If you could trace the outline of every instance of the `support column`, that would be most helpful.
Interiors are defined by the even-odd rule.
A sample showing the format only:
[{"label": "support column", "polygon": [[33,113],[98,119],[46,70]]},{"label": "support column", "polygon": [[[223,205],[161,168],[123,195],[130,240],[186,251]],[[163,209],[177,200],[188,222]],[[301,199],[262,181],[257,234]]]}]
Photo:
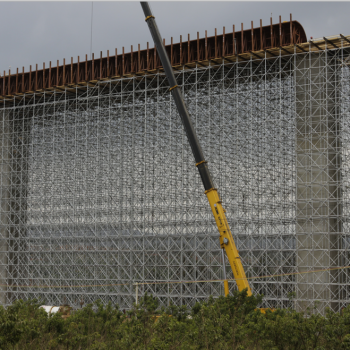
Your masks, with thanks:
[{"label": "support column", "polygon": [[10,147],[10,131],[9,116],[7,111],[3,110],[0,113],[0,304],[4,306],[7,302],[6,297],[7,293],[8,275],[7,273],[8,269],[8,243],[10,224],[10,204],[11,168],[10,164],[11,160]]},{"label": "support column", "polygon": [[[297,252],[296,261],[298,272],[302,273],[296,277],[296,310],[305,311],[307,307],[315,308],[317,312],[324,313],[326,306],[337,311],[338,288],[336,284],[338,272],[326,269],[339,266],[339,257],[338,253],[341,229],[341,194],[339,125],[336,98],[337,74],[337,62],[332,55],[326,50],[321,52],[298,55],[295,61],[296,115],[297,138],[296,143],[296,164],[297,172],[296,199],[297,203],[296,212],[296,236]],[[304,273],[315,270],[328,270],[322,272]]]}]

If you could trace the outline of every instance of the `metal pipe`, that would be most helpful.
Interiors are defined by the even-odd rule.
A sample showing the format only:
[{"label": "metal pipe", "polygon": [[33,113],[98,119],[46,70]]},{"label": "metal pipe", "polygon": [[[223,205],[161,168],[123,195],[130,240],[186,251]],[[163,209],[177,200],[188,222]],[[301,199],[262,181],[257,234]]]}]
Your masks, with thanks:
[{"label": "metal pipe", "polygon": [[228,282],[226,275],[225,256],[224,250],[225,250],[224,248],[221,249],[222,255],[223,272],[224,286],[225,296],[227,296],[229,295],[229,291]]}]

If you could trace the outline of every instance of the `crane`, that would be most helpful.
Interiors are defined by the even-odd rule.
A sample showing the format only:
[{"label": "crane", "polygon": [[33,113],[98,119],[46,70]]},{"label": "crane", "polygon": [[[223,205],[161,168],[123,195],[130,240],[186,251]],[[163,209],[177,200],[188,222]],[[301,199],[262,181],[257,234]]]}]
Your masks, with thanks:
[{"label": "crane", "polygon": [[182,121],[196,163],[195,165],[199,172],[204,188],[208,200],[220,235],[220,244],[222,251],[224,275],[224,288],[225,296],[229,295],[229,290],[228,281],[226,275],[224,260],[224,251],[225,251],[235,278],[239,292],[246,289],[248,296],[252,295],[251,289],[248,282],[241,260],[226,218],[225,211],[222,205],[218,191],[215,187],[200,145],[198,138],[194,129],[182,95],[181,90],[178,86],[168,57],[159,32],[154,16],[153,16],[148,2],[141,2],[141,4],[145,17],[159,56],[170,86],[169,90],[171,93]]}]

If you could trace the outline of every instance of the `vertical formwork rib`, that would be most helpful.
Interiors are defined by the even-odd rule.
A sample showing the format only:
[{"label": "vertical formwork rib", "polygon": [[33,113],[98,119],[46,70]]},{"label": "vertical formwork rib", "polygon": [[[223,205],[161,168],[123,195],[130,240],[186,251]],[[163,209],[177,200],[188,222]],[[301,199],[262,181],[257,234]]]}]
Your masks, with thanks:
[{"label": "vertical formwork rib", "polygon": [[[0,250],[0,302],[6,306],[17,299],[39,298],[52,305],[67,303],[75,306],[96,301],[118,303],[121,308],[130,308],[134,300],[134,282],[143,283],[138,292],[157,295],[164,306],[170,303],[192,305],[197,301],[223,294],[222,282],[185,283],[189,281],[221,280],[222,276],[222,260],[217,230],[203,193],[200,179],[193,166],[193,158],[164,74],[160,73],[107,79],[90,86],[23,94],[0,110]],[[249,60],[220,61],[175,72],[204,152],[212,166],[213,177],[217,179],[228,220],[253,291],[265,295],[263,307],[294,307],[302,309],[319,300],[319,313],[329,306],[337,311],[348,303],[350,277],[348,270],[340,268],[349,265],[350,225],[350,166],[350,100],[349,47],[327,47],[323,50],[286,55],[280,50],[278,56],[250,56]],[[226,260],[227,277],[233,277]],[[291,291],[296,295],[294,301],[289,298]],[[232,280],[230,288],[236,288]]]}]

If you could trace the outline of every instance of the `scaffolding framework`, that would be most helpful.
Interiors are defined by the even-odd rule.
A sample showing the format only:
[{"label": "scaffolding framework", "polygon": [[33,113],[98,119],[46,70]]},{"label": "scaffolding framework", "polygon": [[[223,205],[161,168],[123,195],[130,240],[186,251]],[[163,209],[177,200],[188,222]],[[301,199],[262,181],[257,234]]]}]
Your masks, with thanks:
[{"label": "scaffolding framework", "polygon": [[[130,308],[134,300],[135,282],[144,283],[138,293],[150,293],[158,297],[164,306],[170,303],[191,305],[212,295],[223,295],[223,284],[218,282],[176,283],[170,282],[220,280],[223,276],[218,232],[194,165],[194,161],[164,73],[100,80],[93,86],[68,88],[62,91],[26,93],[21,100],[13,97],[13,105],[5,104],[0,113],[0,249],[0,297],[2,304],[7,305],[18,299],[38,298],[51,305],[68,303],[76,307],[101,299],[103,303],[118,303],[121,308]],[[231,229],[254,293],[265,294],[263,307],[292,307],[303,309],[318,300],[320,313],[328,306],[337,311],[348,304],[350,275],[347,269],[328,270],[350,265],[350,121],[350,50],[346,41],[341,39],[341,47],[326,46],[322,51],[297,52],[297,47],[287,56],[281,47],[278,55],[250,55],[250,59],[230,62],[224,59],[176,72],[176,78],[181,88],[211,172],[221,195]],[[229,288],[236,288],[233,280]],[[288,297],[295,292],[295,300]]]}]

